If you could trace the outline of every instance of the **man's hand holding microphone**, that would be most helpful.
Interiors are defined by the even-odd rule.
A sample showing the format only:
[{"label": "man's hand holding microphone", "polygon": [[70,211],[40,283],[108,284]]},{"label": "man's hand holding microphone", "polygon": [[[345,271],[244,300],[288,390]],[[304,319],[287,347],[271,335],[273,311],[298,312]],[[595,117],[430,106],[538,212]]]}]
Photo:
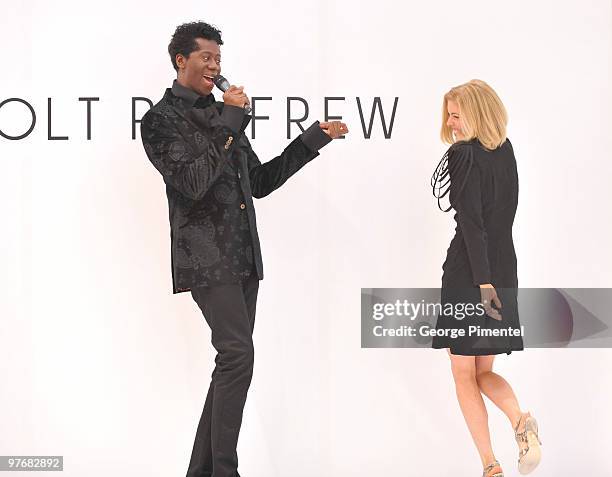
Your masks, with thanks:
[{"label": "man's hand holding microphone", "polygon": [[250,102],[247,96],[244,92],[244,87],[242,86],[236,87],[238,86],[231,85],[228,89],[224,91],[223,100],[225,104],[239,107],[243,107],[250,106]]}]

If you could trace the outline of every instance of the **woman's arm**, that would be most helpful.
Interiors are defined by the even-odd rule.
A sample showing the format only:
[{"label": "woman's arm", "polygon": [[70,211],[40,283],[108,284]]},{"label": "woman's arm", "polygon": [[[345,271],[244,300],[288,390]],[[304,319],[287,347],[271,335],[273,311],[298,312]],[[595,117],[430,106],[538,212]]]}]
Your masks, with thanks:
[{"label": "woman's arm", "polygon": [[451,181],[450,198],[451,204],[457,213],[457,218],[466,247],[471,268],[474,285],[479,286],[485,284],[490,284],[491,280],[488,256],[487,234],[484,225],[481,194],[481,176],[480,169],[473,159],[472,145],[466,144],[457,146],[449,153],[449,170]]}]

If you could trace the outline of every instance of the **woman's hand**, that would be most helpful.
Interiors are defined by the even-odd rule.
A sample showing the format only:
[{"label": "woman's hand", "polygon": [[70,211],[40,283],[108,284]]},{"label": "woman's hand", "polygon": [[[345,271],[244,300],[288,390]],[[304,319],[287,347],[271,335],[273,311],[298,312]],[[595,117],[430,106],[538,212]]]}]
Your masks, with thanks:
[{"label": "woman's hand", "polygon": [[[502,308],[502,304],[498,297],[495,289],[492,284],[479,284],[481,295],[481,303],[483,304],[486,314],[490,317],[499,321],[503,318],[498,310]],[[492,305],[496,305],[497,309],[492,307]]]}]

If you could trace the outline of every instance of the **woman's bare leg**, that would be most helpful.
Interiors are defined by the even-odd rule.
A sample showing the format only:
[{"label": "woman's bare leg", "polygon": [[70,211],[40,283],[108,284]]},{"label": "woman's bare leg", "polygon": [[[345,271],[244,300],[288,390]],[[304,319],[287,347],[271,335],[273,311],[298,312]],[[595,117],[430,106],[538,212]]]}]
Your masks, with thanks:
[{"label": "woman's bare leg", "polygon": [[[474,356],[466,356],[454,355],[449,352],[452,372],[455,383],[457,399],[466,422],[481,459],[483,467],[487,466],[496,460],[492,448],[488,424],[488,415],[476,378],[476,360]],[[491,469],[494,471],[499,471],[499,469]]]},{"label": "woman's bare leg", "polygon": [[522,414],[518,401],[509,383],[501,376],[492,371],[495,355],[477,356],[475,365],[476,367],[476,380],[479,388],[508,418],[513,428],[515,428]]}]

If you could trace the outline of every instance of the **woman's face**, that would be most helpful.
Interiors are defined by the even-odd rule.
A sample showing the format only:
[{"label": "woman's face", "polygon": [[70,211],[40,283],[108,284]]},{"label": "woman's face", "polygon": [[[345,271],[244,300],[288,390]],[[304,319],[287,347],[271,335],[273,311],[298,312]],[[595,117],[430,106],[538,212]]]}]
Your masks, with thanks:
[{"label": "woman's face", "polygon": [[456,102],[452,100],[447,100],[447,111],[448,113],[447,126],[450,127],[456,140],[462,140],[464,137],[462,130],[462,123],[459,108]]}]

